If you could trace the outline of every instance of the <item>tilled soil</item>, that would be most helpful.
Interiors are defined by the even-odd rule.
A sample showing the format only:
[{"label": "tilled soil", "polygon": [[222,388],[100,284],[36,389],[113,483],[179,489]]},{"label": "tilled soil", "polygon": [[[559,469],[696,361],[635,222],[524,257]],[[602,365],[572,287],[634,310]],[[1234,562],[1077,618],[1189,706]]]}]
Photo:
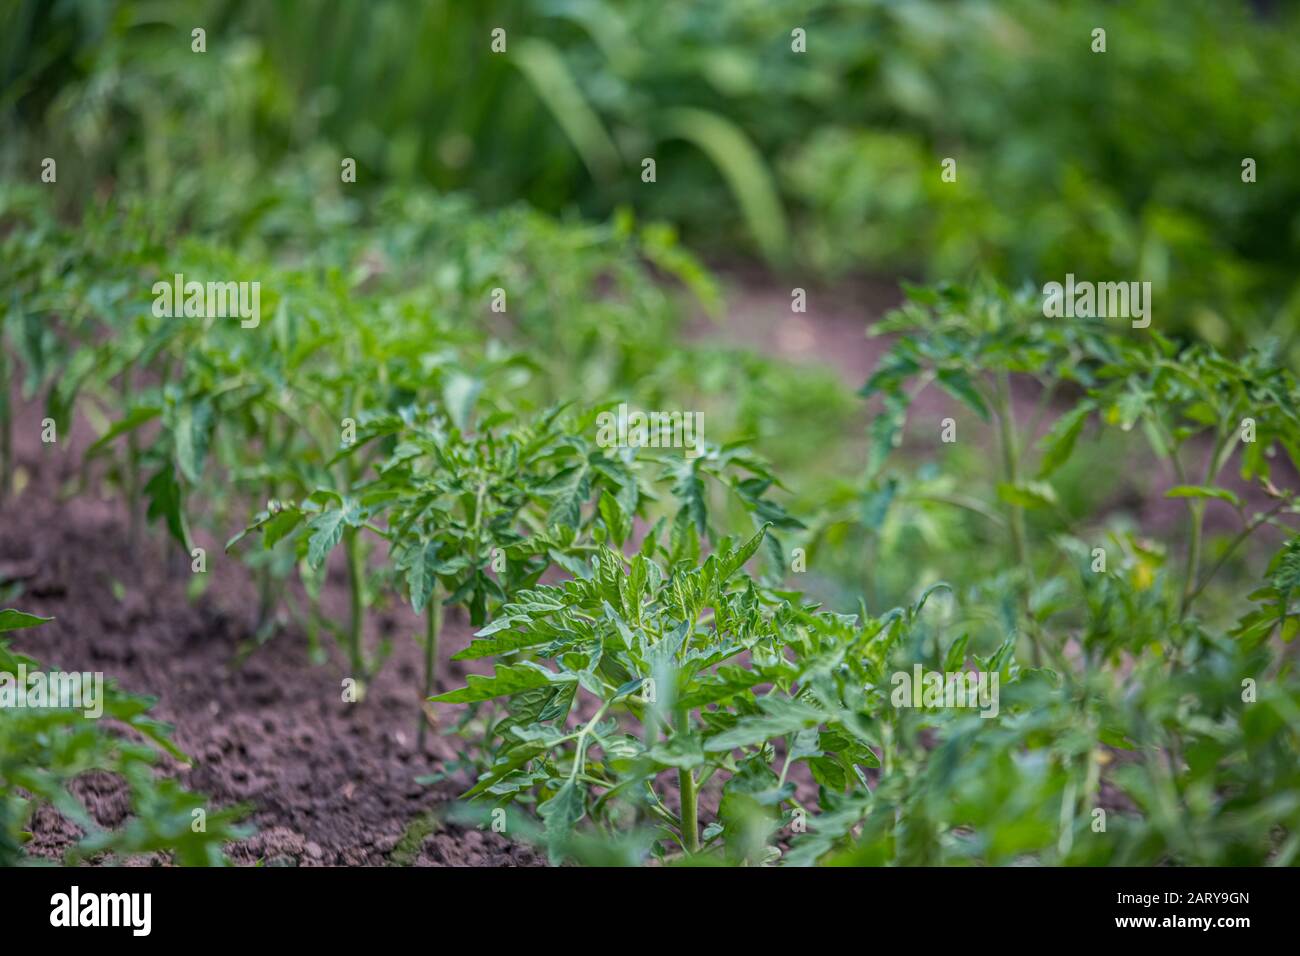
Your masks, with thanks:
[{"label": "tilled soil", "polygon": [[[243,654],[251,637],[255,604],[247,570],[208,541],[210,585],[197,601],[189,600],[190,565],[164,549],[157,527],[149,530],[134,550],[129,544],[123,506],[87,495],[60,502],[56,489],[75,470],[76,450],[20,441],[19,456],[25,486],[19,496],[0,507],[0,582],[19,581],[24,589],[14,605],[56,619],[45,626],[12,634],[14,646],[52,667],[103,672],[126,690],[158,696],[155,715],[175,725],[173,738],[193,761],[188,768],[165,759],[159,767],[210,798],[213,806],[248,803],[257,834],[227,848],[233,862],[284,865],[537,865],[543,858],[497,834],[441,823],[438,812],[471,782],[464,772],[428,785],[416,778],[441,773],[457,759],[456,739],[431,729],[422,750],[415,745],[422,665],[410,617],[384,614],[376,626],[392,630],[393,654],[360,703],[344,703],[339,662],[312,664],[304,636],[291,627],[250,654]],[[100,825],[116,829],[129,811],[125,785],[111,774],[96,772],[80,777],[73,789]],[[31,854],[57,859],[78,839],[79,829],[50,808],[42,808],[32,822]],[[466,641],[467,624],[452,613],[445,629],[440,687],[460,686],[464,671],[445,658]],[[326,593],[326,605],[341,605],[341,593]],[[342,591],[341,576],[331,574],[333,591]]]}]

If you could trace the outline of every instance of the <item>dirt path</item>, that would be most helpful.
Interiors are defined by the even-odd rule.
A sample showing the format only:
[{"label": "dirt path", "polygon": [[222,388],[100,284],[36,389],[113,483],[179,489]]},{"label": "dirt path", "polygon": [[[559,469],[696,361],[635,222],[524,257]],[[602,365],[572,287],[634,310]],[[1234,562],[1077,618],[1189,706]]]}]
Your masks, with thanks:
[{"label": "dirt path", "polygon": [[863,384],[888,346],[887,340],[867,337],[866,328],[904,300],[897,281],[878,278],[849,280],[832,287],[804,287],[804,313],[791,310],[797,280],[783,282],[762,271],[742,265],[723,265],[715,267],[726,291],[727,311],[716,323],[700,315],[689,325],[688,334],[695,339],[748,348],[796,363],[817,363],[834,369],[847,386],[856,389]]}]

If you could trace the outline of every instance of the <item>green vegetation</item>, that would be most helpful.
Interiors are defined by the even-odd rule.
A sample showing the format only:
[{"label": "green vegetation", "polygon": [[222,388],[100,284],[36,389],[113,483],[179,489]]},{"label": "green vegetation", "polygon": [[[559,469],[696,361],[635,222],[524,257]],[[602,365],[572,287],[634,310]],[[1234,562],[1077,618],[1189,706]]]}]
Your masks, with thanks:
[{"label": "green vegetation", "polygon": [[[83,196],[108,177],[138,181],[156,196],[186,203],[210,170],[236,189],[254,187],[277,160],[323,143],[357,160],[359,191],[392,181],[471,191],[490,206],[523,200],[554,213],[572,206],[601,219],[622,205],[681,224],[691,242],[728,252],[737,244],[801,271],[899,270],[945,280],[981,269],[1014,286],[1077,274],[1097,281],[1140,274],[1155,282],[1166,328],[1188,329],[1216,345],[1238,345],[1247,334],[1272,328],[1296,346],[1299,185],[1287,171],[1300,142],[1290,113],[1300,90],[1300,68],[1290,53],[1300,14],[1293,5],[1184,0],[1121,5],[1031,1],[882,3],[840,0],[721,4],[437,0],[412,11],[402,0],[378,0],[361,8],[319,0],[282,4],[213,0],[179,7],[128,0],[54,5],[28,0],[11,6],[0,31],[8,129],[32,158],[78,151],[79,163],[63,173]],[[197,25],[224,37],[199,58],[181,41]],[[493,53],[489,36],[495,27],[507,30],[507,53]],[[658,182],[640,181],[642,158],[657,158]],[[940,181],[940,162],[957,159],[957,182]],[[1239,178],[1246,157],[1257,161],[1257,182]],[[1097,28],[1108,32],[1105,53],[1092,51]],[[805,30],[805,53],[795,52],[794,29]]]},{"label": "green vegetation", "polygon": [[[1295,865],[1300,848],[1300,680],[1296,672],[1300,560],[1295,253],[1292,103],[1300,77],[1284,45],[1293,10],[1255,16],[1230,4],[1159,3],[1089,10],[1059,4],[728,4],[574,3],[371,5],[206,3],[189,12],[128,3],[13,4],[0,16],[5,148],[0,154],[0,496],[17,500],[19,409],[36,400],[61,436],[81,422],[95,433],[62,495],[111,495],[136,545],[152,533],[197,562],[242,562],[258,591],[246,638],[308,642],[313,661],[366,690],[393,651],[375,618],[405,603],[417,616],[422,665],[411,694],[421,747],[430,728],[453,734],[470,783],[452,817],[543,847],[553,863]],[[199,798],[154,775],[157,749],[179,756],[141,700],[112,690],[105,711],[150,741],[111,735],[75,712],[0,710],[0,863],[21,858],[22,827],[41,800],[89,830],[76,854],[172,851],[179,862],[219,863],[237,812],[213,811],[204,834],[189,831]],[[784,276],[898,269],[928,278],[871,330],[882,338],[875,369],[858,393],[825,370],[696,340],[695,323],[723,314],[725,290],[697,255],[739,250]],[[1158,303],[1152,328],[1046,316],[1035,288],[1070,272],[1094,280],[1151,280]],[[601,420],[624,405],[702,415],[698,447],[602,440]],[[114,834],[90,826],[67,787],[90,768],[124,776],[133,796],[133,822]],[[190,302],[187,282],[258,283],[255,309]],[[922,675],[978,675],[980,694],[957,704],[912,683]],[[469,676],[439,674],[440,653],[467,621],[474,636],[450,648]],[[411,861],[436,820],[419,817],[396,856]],[[344,614],[323,600],[330,574],[346,582]],[[38,179],[46,155],[60,156],[57,184]],[[436,706],[457,708],[455,728],[429,720]],[[0,646],[0,673],[31,662]],[[1259,182],[1241,181],[1242,157],[1258,160]],[[206,28],[208,53],[191,52],[192,27]],[[1095,26],[1109,31],[1106,54],[1089,49]],[[657,158],[658,180],[640,180],[643,156]],[[488,35],[500,24],[510,46],[493,54]],[[808,54],[791,50],[793,28],[807,29]],[[947,156],[958,159],[956,183],[939,178]]]},{"label": "green vegetation", "polygon": [[[0,867],[24,862],[23,844],[30,835],[25,829],[35,808],[47,803],[85,833],[67,855],[69,863],[101,854],[119,857],[159,852],[168,854],[179,865],[208,866],[224,864],[223,844],[246,835],[247,829],[235,825],[243,808],[208,809],[205,799],[180,787],[174,780],[158,776],[154,766],[161,753],[183,762],[190,760],[169,739],[170,728],[148,715],[154,703],[151,698],[127,694],[108,682],[102,689],[103,697],[92,702],[102,714],[90,718],[82,710],[50,706],[0,706]],[[103,771],[123,777],[129,790],[130,818],[123,828],[107,832],[92,818],[68,786],[87,771]],[[7,641],[0,641],[0,672],[12,686],[0,688],[0,694],[15,693],[17,674],[46,674],[36,659],[11,651]],[[36,626],[50,620],[11,609],[0,610],[0,634]],[[138,740],[103,728],[100,718],[108,718],[143,739]]]}]

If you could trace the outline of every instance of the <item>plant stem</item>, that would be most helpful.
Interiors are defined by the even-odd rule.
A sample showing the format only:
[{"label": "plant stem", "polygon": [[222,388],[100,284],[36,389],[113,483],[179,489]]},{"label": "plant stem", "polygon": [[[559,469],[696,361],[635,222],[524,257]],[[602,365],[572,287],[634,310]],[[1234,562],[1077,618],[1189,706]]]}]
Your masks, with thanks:
[{"label": "plant stem", "polygon": [[[128,515],[128,543],[132,550],[137,547],[140,533],[139,524],[140,511],[137,505],[140,484],[139,475],[139,448],[137,431],[133,429],[127,435],[126,459],[124,472],[125,498]],[[123,369],[120,387],[122,408],[130,410],[133,399],[133,376],[134,364],[130,363]]]},{"label": "plant stem", "polygon": [[[1189,610],[1193,599],[1198,592],[1197,587],[1203,541],[1203,528],[1205,505],[1204,499],[1191,499],[1189,503],[1190,530],[1188,551],[1178,618],[1181,623]],[[1218,435],[1211,453],[1202,484],[1208,486],[1213,485],[1222,466],[1222,460],[1232,447],[1226,435]]]},{"label": "plant stem", "polygon": [[1032,418],[1029,423],[1026,434],[1029,442],[1034,441],[1043,418],[1050,406],[1051,400],[1054,395],[1059,383],[1057,380],[1051,380],[1045,386],[1040,383],[1041,389],[1039,399]]},{"label": "plant stem", "polygon": [[[995,393],[997,397],[996,411],[1003,462],[1004,479],[1011,485],[1018,485],[1020,480],[1019,459],[1020,455],[1008,372],[1000,372]],[[1013,559],[1018,567],[1029,577],[1033,573],[1028,559],[1023,508],[1013,502],[1008,502],[1008,524],[1011,540]],[[1029,591],[1027,587],[1023,594],[1025,611],[1035,666],[1041,666],[1043,654],[1037,631],[1030,620]]]},{"label": "plant stem", "polygon": [[[441,624],[442,608],[435,585],[429,599],[425,614],[426,625],[423,696],[425,701],[432,696],[436,669],[439,633]],[[417,737],[417,749],[423,749],[428,724],[422,700]]]},{"label": "plant stem", "polygon": [[[997,414],[1005,480],[1012,485],[1019,484],[1019,451],[1008,374],[1002,372],[998,384],[998,403]],[[1023,507],[1009,502],[1008,521],[1014,559],[1021,568],[1028,568]]]},{"label": "plant stem", "polygon": [[1231,540],[1220,558],[1208,572],[1201,577],[1185,600],[1185,608],[1191,604],[1200,594],[1246,539],[1260,527],[1268,522],[1278,511],[1290,504],[1290,500],[1283,500],[1256,519],[1248,522],[1241,532]]},{"label": "plant stem", "polygon": [[698,795],[693,774],[689,769],[681,768],[678,774],[682,813],[681,811],[682,828],[686,849],[691,854],[698,853],[700,849],[698,827]]},{"label": "plant stem", "polygon": [[[256,623],[256,628],[259,633],[271,616],[273,597],[273,584],[268,554],[265,560],[258,569],[257,574],[258,607]],[[268,509],[275,494],[275,482],[267,480],[264,487],[264,496]]]},{"label": "plant stem", "polygon": [[1184,574],[1184,583],[1180,604],[1179,617],[1180,621],[1186,616],[1196,592],[1196,585],[1199,569],[1203,535],[1204,501],[1196,500],[1189,505],[1190,513],[1190,525],[1189,544]]},{"label": "plant stem", "polygon": [[[698,792],[693,772],[686,768],[679,768],[678,777],[681,808],[681,827],[685,847],[688,853],[693,854],[698,853],[700,849],[698,821]],[[683,709],[679,714],[678,722],[679,732],[685,734],[689,733],[689,711]]]},{"label": "plant stem", "polygon": [[351,676],[359,680],[364,677],[364,664],[361,645],[362,641],[364,598],[364,568],[360,546],[359,536],[355,529],[347,529],[344,535],[344,544],[347,561],[350,597],[350,617],[348,635],[348,648]]}]

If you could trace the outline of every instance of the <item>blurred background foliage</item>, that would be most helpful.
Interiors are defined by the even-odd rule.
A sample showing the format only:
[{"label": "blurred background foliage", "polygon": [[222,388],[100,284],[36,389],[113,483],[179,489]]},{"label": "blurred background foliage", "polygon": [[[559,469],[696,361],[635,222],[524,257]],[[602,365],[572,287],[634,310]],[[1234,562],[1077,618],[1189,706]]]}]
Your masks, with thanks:
[{"label": "blurred background foliage", "polygon": [[[360,187],[417,183],[470,192],[488,206],[525,200],[539,210],[603,218],[622,206],[676,225],[690,246],[717,260],[757,256],[798,275],[877,271],[946,279],[983,271],[1015,287],[1064,277],[1153,281],[1160,324],[1224,346],[1276,332],[1296,355],[1300,289],[1293,264],[1300,244],[1300,178],[1284,174],[1300,146],[1294,106],[1300,98],[1300,9],[1292,3],[1195,0],[1079,4],[1045,1],[733,0],[727,3],[603,2],[599,0],[371,0],[288,0],[273,4],[248,0],[11,0],[0,6],[0,134],[11,144],[0,163],[31,163],[32,157],[76,155],[59,172],[98,190],[125,179],[184,204],[214,167],[234,187],[254,181],[274,162],[315,145],[357,159]],[[207,29],[208,53],[196,58],[187,41],[192,27]],[[656,158],[658,183],[641,182],[641,159]],[[958,160],[957,183],[940,181],[945,156]],[[491,30],[507,30],[507,53],[491,52]],[[1240,180],[1244,157],[1257,161],[1258,182]],[[1106,53],[1092,53],[1092,30],[1107,30]],[[795,28],[806,31],[806,54],[791,51]]]},{"label": "blurred background foliage", "polygon": [[[772,361],[740,349],[683,343],[682,306],[655,277],[680,281],[703,312],[718,312],[722,291],[693,254],[715,265],[760,260],[792,285],[831,283],[859,273],[957,280],[982,273],[1016,290],[1064,278],[1153,281],[1158,329],[1234,349],[1275,337],[1292,367],[1300,367],[1300,286],[1294,266],[1300,235],[1300,177],[1288,174],[1298,143],[1297,4],[1152,0],[1143,3],[737,0],[723,4],[584,0],[371,0],[194,0],[9,0],[0,3],[0,179],[42,192],[44,203],[89,206],[133,197],[156,220],[265,260],[330,264],[350,275],[396,270],[377,291],[432,285],[438,321],[453,329],[498,283],[511,286],[515,334],[556,383],[583,382],[586,393],[706,410],[714,440],[754,439],[796,491],[799,512],[823,512],[813,589],[851,607],[866,580],[873,603],[901,601],[919,579],[973,581],[981,571],[956,556],[987,543],[979,517],[934,504],[972,483],[980,453],[926,443],[912,493],[895,495],[860,478],[865,407],[826,370]],[[1155,497],[1141,469],[1123,474],[1093,466],[1123,453],[1110,442],[1061,478],[1064,509],[1077,516]],[[34,182],[43,156],[60,157],[56,193]],[[357,159],[357,184],[338,183],[341,157]],[[642,183],[640,159],[655,156],[659,181]],[[958,161],[957,183],[941,182],[940,162]],[[1256,159],[1258,182],[1241,182],[1244,156]],[[206,29],[207,53],[191,52],[193,28]],[[507,30],[506,53],[492,53],[491,32]],[[807,54],[792,52],[794,29],[806,30]],[[1091,52],[1096,27],[1107,30],[1105,54]],[[21,189],[0,205],[22,206]]]}]

